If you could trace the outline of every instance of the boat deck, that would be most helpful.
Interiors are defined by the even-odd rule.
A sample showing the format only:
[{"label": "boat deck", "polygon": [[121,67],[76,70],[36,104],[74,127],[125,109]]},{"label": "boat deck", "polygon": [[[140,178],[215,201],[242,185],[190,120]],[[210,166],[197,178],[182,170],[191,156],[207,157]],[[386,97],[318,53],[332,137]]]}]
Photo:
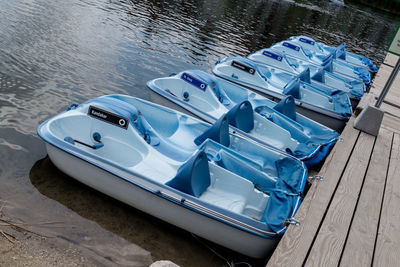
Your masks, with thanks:
[{"label": "boat deck", "polygon": [[[318,175],[323,176],[323,182],[315,179],[295,218],[300,222],[299,226],[290,225],[266,266],[399,266],[400,262],[400,75],[398,75],[381,108],[386,111],[379,134],[375,137],[353,128],[354,114],[342,133],[343,141],[337,143],[326,160]],[[392,54],[388,54],[373,82],[370,92],[364,96],[357,109],[361,109],[368,104],[373,105],[393,69],[398,57]]]}]

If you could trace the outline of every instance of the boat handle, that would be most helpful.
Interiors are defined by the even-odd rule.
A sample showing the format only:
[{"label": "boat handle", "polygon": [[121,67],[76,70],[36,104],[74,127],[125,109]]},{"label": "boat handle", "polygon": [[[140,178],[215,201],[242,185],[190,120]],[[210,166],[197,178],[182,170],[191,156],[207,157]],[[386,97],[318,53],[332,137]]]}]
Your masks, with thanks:
[{"label": "boat handle", "polygon": [[64,140],[65,141],[69,143],[75,145],[73,144],[78,143],[82,145],[86,146],[95,150],[100,148],[104,146],[104,144],[100,141],[101,137],[102,136],[98,133],[96,131],[93,135],[93,139],[98,143],[96,143],[93,145],[91,145],[73,138],[69,136],[65,137]]}]

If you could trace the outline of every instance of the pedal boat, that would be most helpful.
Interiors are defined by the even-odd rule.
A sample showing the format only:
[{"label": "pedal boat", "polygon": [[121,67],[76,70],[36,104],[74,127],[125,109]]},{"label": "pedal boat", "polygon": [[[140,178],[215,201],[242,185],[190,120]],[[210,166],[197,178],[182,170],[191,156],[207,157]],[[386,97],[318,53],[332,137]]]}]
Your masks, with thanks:
[{"label": "pedal boat", "polygon": [[371,81],[371,75],[369,71],[365,68],[360,66],[355,66],[344,61],[336,59],[336,51],[332,51],[329,55],[318,53],[312,51],[304,48],[296,42],[289,40],[285,41],[282,41],[271,46],[271,48],[287,55],[288,56],[293,57],[309,62],[309,63],[318,67],[323,67],[326,71],[334,73],[334,74],[359,80],[363,82],[368,85]]},{"label": "pedal boat", "polygon": [[325,125],[334,130],[341,131],[352,114],[352,109],[349,97],[343,92],[337,90],[330,93],[320,91],[315,89],[312,85],[306,84],[300,80],[300,77],[294,77],[290,75],[285,76],[285,72],[277,69],[266,68],[264,64],[261,64],[242,57],[231,57],[220,60],[216,63],[212,71],[217,76],[238,84],[247,88],[258,91],[264,94],[275,101],[280,101],[289,95],[294,97],[297,111],[313,120]]},{"label": "pedal boat", "polygon": [[120,95],[110,95],[91,100],[80,105],[73,105],[66,111],[47,120],[38,127],[38,135],[45,141],[49,158],[63,172],[81,182],[101,192],[174,225],[240,253],[257,258],[265,257],[272,249],[289,224],[295,222],[293,218],[300,204],[308,170],[301,161],[275,150],[262,147],[253,142],[228,132],[227,120],[223,116],[216,124],[212,125],[170,109],[137,98]]},{"label": "pedal boat", "polygon": [[[296,113],[296,107],[292,96],[286,97],[278,104],[241,86],[199,70],[187,70],[178,74],[152,80],[146,84],[152,90],[210,123],[214,122],[226,113],[231,127],[237,133],[265,145],[273,147],[296,157],[306,163],[307,167],[311,167],[321,162],[326,156],[330,149],[336,142],[339,136],[337,132]],[[238,109],[245,109],[244,105],[248,106],[246,124],[241,124],[230,118]]]},{"label": "pedal boat", "polygon": [[344,6],[345,4],[344,0],[329,0],[332,2],[336,4],[338,4]]},{"label": "pedal boat", "polygon": [[357,104],[366,91],[366,86],[362,81],[337,75],[326,71],[321,67],[317,67],[299,59],[293,58],[288,58],[285,54],[273,49],[267,48],[251,53],[247,58],[256,62],[277,68],[299,76],[302,81],[313,85],[319,87],[323,85],[338,90],[343,91],[350,97],[353,109]]},{"label": "pedal boat", "polygon": [[346,51],[346,45],[344,42],[337,47],[332,47],[322,43],[318,42],[311,38],[306,36],[293,36],[288,39],[297,43],[306,49],[314,52],[323,54],[327,55],[331,54],[335,51],[334,57],[340,61],[343,61],[354,66],[363,67],[375,74],[378,70],[377,66],[368,58],[364,56],[359,55]]}]

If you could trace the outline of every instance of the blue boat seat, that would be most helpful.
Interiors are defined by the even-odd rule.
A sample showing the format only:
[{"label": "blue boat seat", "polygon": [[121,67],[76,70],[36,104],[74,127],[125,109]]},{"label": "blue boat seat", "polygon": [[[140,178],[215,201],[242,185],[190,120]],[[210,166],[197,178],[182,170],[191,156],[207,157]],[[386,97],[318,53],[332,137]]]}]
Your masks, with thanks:
[{"label": "blue boat seat", "polygon": [[219,84],[216,78],[202,71],[198,70],[189,70],[185,72],[198,78],[208,84],[214,94],[219,101],[221,103],[228,108],[232,105],[231,101],[224,90],[220,88]]},{"label": "blue boat seat", "polygon": [[295,101],[293,97],[294,96],[288,96],[283,99],[277,104],[274,107],[275,110],[296,121],[296,108]]},{"label": "blue boat seat", "polygon": [[300,80],[307,83],[311,83],[310,70],[307,66],[307,68],[305,70],[298,74],[298,78],[300,78]]},{"label": "blue boat seat", "polygon": [[290,95],[297,99],[299,99],[301,98],[300,91],[300,79],[296,78],[297,79],[294,79],[285,86],[283,90],[283,94],[286,95]]},{"label": "blue boat seat", "polygon": [[267,194],[272,190],[275,186],[276,181],[270,177],[257,166],[251,165],[239,158],[235,157],[230,154],[222,150],[215,155],[212,160],[219,166],[227,170],[239,175],[244,178],[253,183],[256,188],[261,191]]},{"label": "blue boat seat", "polygon": [[251,217],[257,220],[260,220],[263,214],[268,201],[268,196],[262,192],[255,189],[253,182],[250,181],[234,173],[227,173],[226,169],[210,163],[211,183],[210,185],[199,198],[203,201],[236,213]]},{"label": "blue boat seat", "polygon": [[210,174],[207,157],[204,151],[199,151],[179,168],[176,176],[171,180],[166,183],[166,185],[193,196],[198,197],[209,187],[210,183]]},{"label": "blue boat seat", "polygon": [[242,102],[233,107],[227,114],[228,119],[230,124],[239,129],[245,132],[247,132],[251,131],[254,127],[254,112],[251,103],[247,100],[246,100]]},{"label": "blue boat seat", "polygon": [[315,72],[311,78],[316,81],[323,83],[325,83],[325,70],[322,68],[318,68],[316,72]]},{"label": "blue boat seat", "polygon": [[133,105],[122,100],[118,98],[120,96],[113,96],[109,97],[105,97],[96,99],[96,101],[88,102],[89,103],[98,103],[120,115],[130,119],[132,123],[133,127],[136,131],[148,144],[152,146],[158,151],[168,157],[176,159],[180,161],[186,161],[192,152],[187,150],[183,147],[171,142],[166,138],[162,135],[157,132],[146,119],[144,115]]},{"label": "blue boat seat", "polygon": [[229,126],[228,119],[226,114],[225,114],[219,118],[211,127],[202,134],[195,139],[194,142],[197,146],[203,143],[208,138],[227,147],[230,145]]}]

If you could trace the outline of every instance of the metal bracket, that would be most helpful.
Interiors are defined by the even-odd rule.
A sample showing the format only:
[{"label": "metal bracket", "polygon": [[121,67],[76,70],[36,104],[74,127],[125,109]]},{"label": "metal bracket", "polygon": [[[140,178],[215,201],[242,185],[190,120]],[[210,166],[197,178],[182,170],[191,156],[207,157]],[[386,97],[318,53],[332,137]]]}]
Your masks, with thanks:
[{"label": "metal bracket", "polygon": [[310,182],[311,181],[315,180],[322,181],[324,180],[323,176],[319,175],[315,175],[310,177],[309,178]]},{"label": "metal bracket", "polygon": [[300,222],[294,218],[290,218],[285,221],[287,224],[291,224],[297,227],[300,226]]}]

